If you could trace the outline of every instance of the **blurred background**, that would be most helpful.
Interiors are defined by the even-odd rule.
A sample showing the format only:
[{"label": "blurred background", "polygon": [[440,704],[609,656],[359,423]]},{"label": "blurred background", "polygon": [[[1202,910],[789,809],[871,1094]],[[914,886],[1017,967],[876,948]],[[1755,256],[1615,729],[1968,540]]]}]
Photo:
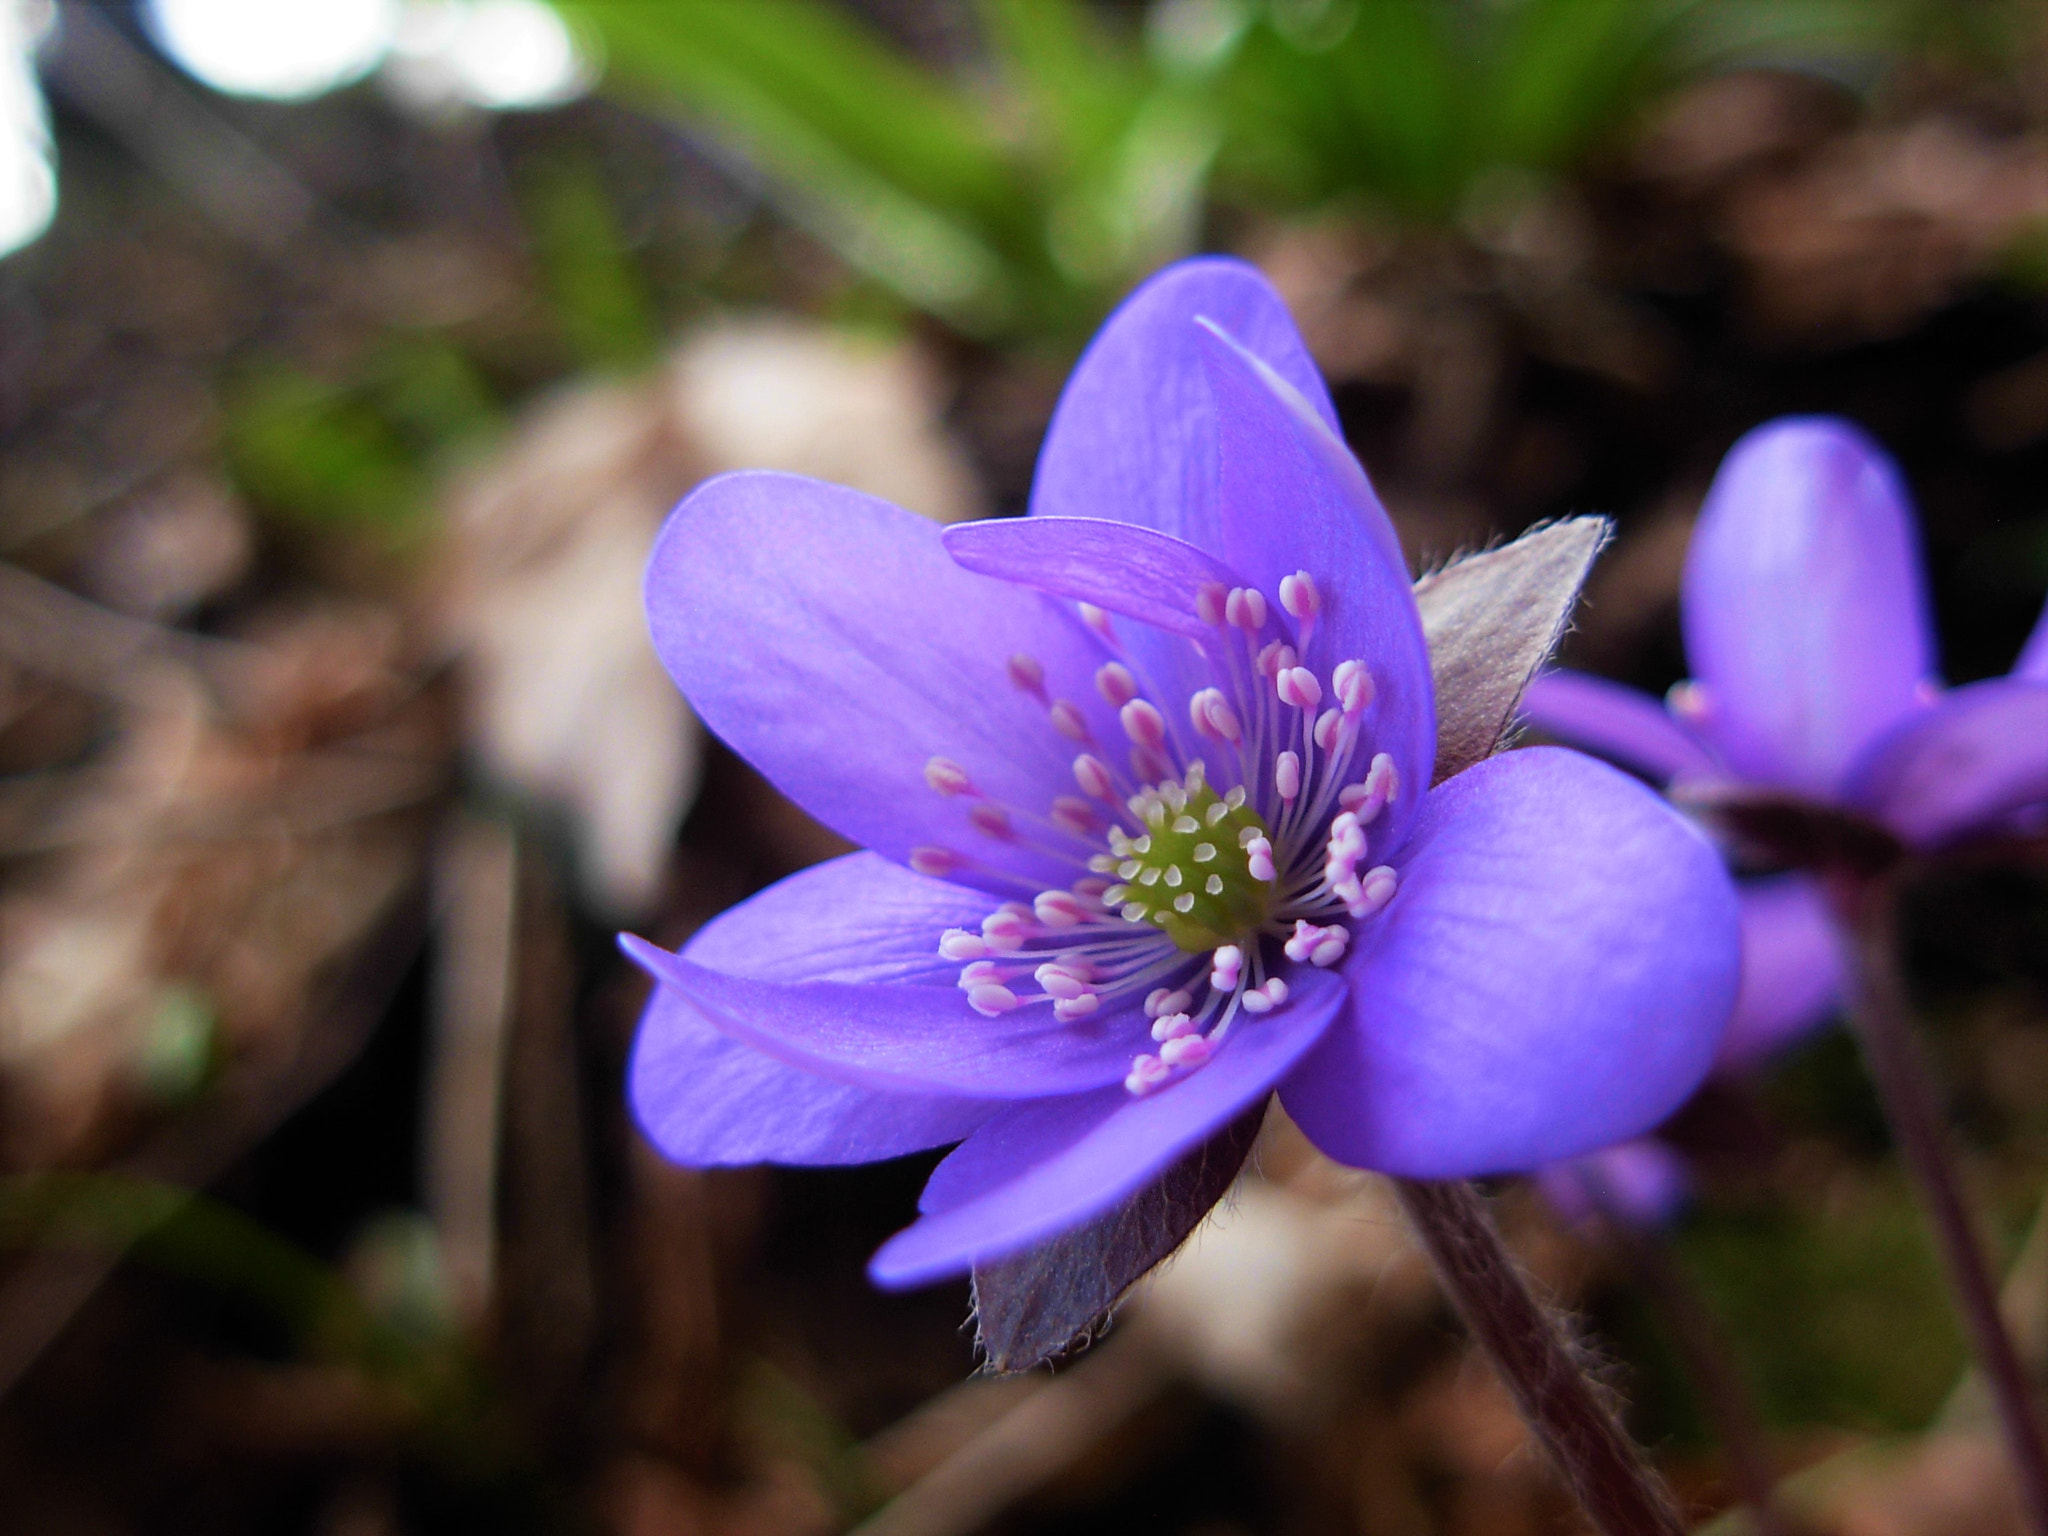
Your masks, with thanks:
[{"label": "blurred background", "polygon": [[[1847,413],[1897,452],[1919,503],[1950,680],[2004,672],[2048,591],[2048,7],[1997,0],[665,0],[0,0],[0,1029],[0,1524],[30,1533],[708,1532],[1538,1533],[1578,1530],[1485,1366],[1470,1354],[1380,1185],[1322,1161],[1274,1115],[1253,1178],[1097,1344],[1056,1372],[977,1379],[965,1284],[891,1298],[865,1284],[865,1256],[910,1215],[929,1157],[855,1170],[691,1173],[662,1164],[628,1122],[620,1078],[644,984],[611,945],[621,925],[674,945],[719,908],[842,847],[701,733],[651,657],[636,594],[653,530],[695,480],[733,466],[776,466],[858,486],[941,520],[1019,511],[1064,370],[1119,295],[1175,255],[1230,250],[1257,262],[1288,296],[1417,566],[1575,510],[1617,518],[1567,659],[1657,691],[1681,676],[1674,596],[1690,522],[1718,457],[1745,428],[1788,410]],[[1695,1199],[1664,1234],[1620,1234],[1503,1183],[1501,1217],[1540,1282],[1587,1317],[1587,1348],[1703,1520],[1769,1468],[1783,1475],[1781,1530],[1883,1536],[2016,1531],[2017,1517],[1929,1248],[1850,1044],[1834,1030],[1751,1082],[1710,1088],[1669,1127]],[[2023,1344],[2048,1366],[2048,875],[1959,871],[1913,896],[1910,961]]]}]

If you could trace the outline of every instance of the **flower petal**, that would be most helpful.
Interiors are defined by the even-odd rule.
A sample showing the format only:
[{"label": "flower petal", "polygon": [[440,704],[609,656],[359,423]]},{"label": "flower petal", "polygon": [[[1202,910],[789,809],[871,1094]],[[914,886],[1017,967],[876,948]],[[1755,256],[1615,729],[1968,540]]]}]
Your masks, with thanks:
[{"label": "flower petal", "polygon": [[1303,971],[1286,1006],[1258,1019],[1241,1019],[1213,1060],[1184,1078],[1143,1097],[1133,1097],[1120,1084],[1098,1092],[1019,1105],[995,1115],[938,1167],[920,1204],[926,1215],[884,1245],[869,1266],[877,1284],[904,1289],[964,1272],[978,1262],[1003,1256],[1090,1219],[1156,1177],[1175,1160],[1259,1101],[1320,1037],[1341,1008],[1345,985],[1335,974]]},{"label": "flower petal", "polygon": [[1393,529],[1355,458],[1290,383],[1230,336],[1212,326],[1204,328],[1210,384],[1221,426],[1220,509],[1224,531],[1223,557],[1269,593],[1277,593],[1282,577],[1305,568],[1321,586],[1322,610],[1303,657],[1318,672],[1352,657],[1367,662],[1377,687],[1372,719],[1373,747],[1392,756],[1404,784],[1418,788],[1390,808],[1385,847],[1395,849],[1431,775],[1437,741],[1429,655],[1411,584]]},{"label": "flower petal", "polygon": [[1130,1006],[1071,1022],[1058,1021],[1048,1006],[1024,1006],[990,1019],[969,1008],[965,994],[950,983],[777,982],[715,971],[628,935],[620,940],[629,955],[660,982],[678,992],[721,1031],[791,1065],[865,1088],[1015,1099],[1083,1091],[1123,1079],[1132,1057],[1148,1038],[1140,1011]]},{"label": "flower petal", "polygon": [[1102,647],[1072,613],[1038,593],[963,570],[945,554],[936,524],[870,497],[792,475],[748,473],[720,477],[698,488],[672,515],[655,546],[646,583],[650,624],[661,658],[708,726],[806,810],[851,839],[899,861],[921,844],[948,847],[972,860],[958,878],[1012,893],[1005,872],[1040,886],[1070,884],[1085,847],[1065,857],[974,829],[971,796],[944,798],[928,787],[924,770],[935,755],[960,763],[988,800],[1039,817],[1056,794],[1071,793],[1075,743],[1052,728],[1040,700],[1009,680],[1009,658],[1026,654],[1041,666],[1049,696],[1074,701],[1100,740],[1121,741],[1121,732],[1091,685]]},{"label": "flower petal", "polygon": [[1559,668],[1537,677],[1522,696],[1521,713],[1528,723],[1563,744],[1602,756],[1662,783],[1681,778],[1710,778],[1719,772],[1713,758],[1693,734],[1650,696],[1608,680]]},{"label": "flower petal", "polygon": [[1756,429],[1731,448],[1710,489],[1687,556],[1682,603],[1687,653],[1708,700],[1707,731],[1732,767],[1743,776],[1824,796],[1837,794],[1850,767],[1866,747],[1914,709],[1920,687],[1935,668],[1916,528],[1905,489],[1891,460],[1856,427],[1831,418],[1790,418]]},{"label": "flower petal", "polygon": [[1680,1104],[1707,1071],[1735,998],[1740,956],[1735,895],[1717,852],[1649,788],[1613,768],[1564,749],[1538,747],[1490,758],[1431,791],[1402,861],[1400,890],[1377,919],[1361,926],[1346,966],[1352,988],[1349,1012],[1280,1087],[1282,1101],[1313,1142],[1338,1161],[1411,1177],[1450,1178],[1532,1169],[1647,1132]]},{"label": "flower petal", "polygon": [[675,991],[656,984],[641,1022],[628,1071],[629,1098],[642,1131],[670,1160],[689,1166],[730,1166],[766,1162],[819,1166],[874,1161],[960,1141],[1001,1106],[988,1100],[872,1090],[828,1079],[787,1065],[719,1031]]},{"label": "flower petal", "polygon": [[1123,614],[1169,632],[1200,640],[1212,636],[1215,630],[1198,615],[1197,594],[1204,585],[1246,586],[1246,579],[1208,553],[1180,539],[1140,525],[1100,519],[1045,517],[990,519],[950,526],[941,535],[948,553],[964,568]]},{"label": "flower petal", "polygon": [[1750,1070],[1829,1021],[1839,1006],[1845,985],[1832,915],[1819,888],[1804,876],[1748,881],[1739,886],[1743,966],[1736,1005],[1715,1064],[1716,1073],[1742,1073]]},{"label": "flower petal", "polygon": [[1877,745],[1850,785],[1850,797],[1914,846],[1931,846],[1970,832],[1988,830],[2011,813],[2048,800],[2048,682],[2005,677],[1952,690]]},{"label": "flower petal", "polygon": [[1219,555],[1225,553],[1216,506],[1216,428],[1195,319],[1204,316],[1224,326],[1306,397],[1333,431],[1337,420],[1318,372],[1279,296],[1252,266],[1227,258],[1204,258],[1178,263],[1139,287],[1108,320],[1070,376],[1051,421],[1035,474],[1031,500],[1032,514],[1113,519],[1159,529]]}]

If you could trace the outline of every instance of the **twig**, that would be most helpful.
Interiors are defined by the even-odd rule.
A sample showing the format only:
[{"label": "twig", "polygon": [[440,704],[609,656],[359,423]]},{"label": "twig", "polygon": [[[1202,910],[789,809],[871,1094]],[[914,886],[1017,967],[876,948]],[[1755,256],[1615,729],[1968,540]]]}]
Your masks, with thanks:
[{"label": "twig", "polygon": [[446,830],[435,860],[436,916],[441,938],[432,994],[430,1057],[424,1108],[422,1167],[427,1209],[435,1225],[454,1295],[466,1316],[473,1320],[485,1314],[492,1296],[497,1244],[496,1206],[504,1063],[512,1004],[517,846],[511,826],[473,814],[460,814]]},{"label": "twig", "polygon": [[1866,876],[1838,867],[1827,876],[1827,893],[1850,935],[1850,1012],[1874,1086],[1908,1171],[1918,1186],[1957,1302],[1999,1415],[2033,1530],[2048,1536],[2048,1458],[2027,1375],[2001,1316],[1997,1291],[1949,1147],[1943,1112],[1932,1087],[1929,1063],[1916,1036],[1896,958],[1895,886],[1890,876]]},{"label": "twig", "polygon": [[1461,1316],[1510,1389],[1526,1422],[1536,1432],[1584,1510],[1604,1536],[1684,1536],[1687,1527],[1667,1488],[1620,1425],[1608,1394],[1585,1374],[1557,1316],[1533,1296],[1477,1191],[1469,1183],[1394,1180],[1405,1210]]}]

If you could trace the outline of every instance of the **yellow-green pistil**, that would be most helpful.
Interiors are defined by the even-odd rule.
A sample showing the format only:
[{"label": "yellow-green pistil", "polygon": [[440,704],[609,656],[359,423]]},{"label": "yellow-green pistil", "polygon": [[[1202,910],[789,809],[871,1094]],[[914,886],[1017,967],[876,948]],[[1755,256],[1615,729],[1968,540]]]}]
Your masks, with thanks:
[{"label": "yellow-green pistil", "polygon": [[1149,922],[1163,931],[1182,952],[1198,953],[1241,940],[1264,925],[1275,890],[1274,882],[1257,880],[1249,873],[1246,845],[1270,834],[1260,815],[1246,805],[1241,786],[1221,796],[1204,781],[1200,765],[1193,767],[1184,784],[1170,781],[1142,792],[1129,803],[1147,830],[1135,838],[1118,829],[1110,833],[1113,871],[1120,883],[1107,889],[1104,898],[1130,922]]}]

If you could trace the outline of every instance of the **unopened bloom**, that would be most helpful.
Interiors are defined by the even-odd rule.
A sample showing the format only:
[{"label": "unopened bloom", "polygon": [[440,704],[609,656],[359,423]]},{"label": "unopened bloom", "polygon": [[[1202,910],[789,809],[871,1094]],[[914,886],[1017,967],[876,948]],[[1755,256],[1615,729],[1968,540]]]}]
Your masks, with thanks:
[{"label": "unopened bloom", "polygon": [[[1524,715],[1552,737],[1607,755],[1660,781],[1701,786],[1732,782],[1783,791],[1871,815],[1913,848],[1930,848],[1997,825],[2048,796],[2048,613],[2038,624],[2011,676],[1947,690],[1940,683],[1914,519],[1896,465],[1856,427],[1831,418],[1788,418],[1757,428],[1730,449],[1706,498],[1688,553],[1681,594],[1684,641],[1693,676],[1673,689],[1664,704],[1611,682],[1562,671],[1538,679],[1524,698]],[[1836,928],[1817,885],[1797,875],[1749,882],[1743,892],[1744,981],[1722,1055],[1730,1070],[1749,1066],[1834,1015],[1843,993]]]},{"label": "unopened bloom", "polygon": [[1124,304],[1069,381],[1038,466],[1030,517],[947,529],[851,491],[777,474],[729,475],[693,492],[660,537],[646,588],[657,649],[705,721],[795,801],[868,850],[799,873],[715,919],[677,956],[627,941],[658,982],[636,1044],[630,1092],[643,1127],[671,1157],[689,1164],[858,1162],[960,1141],[926,1186],[920,1220],[881,1249],[871,1271],[882,1284],[915,1285],[1024,1248],[1117,1204],[1276,1091],[1307,1135],[1340,1162],[1426,1178],[1531,1168],[1639,1133],[1668,1113],[1705,1073],[1734,995],[1734,898],[1714,851],[1652,792],[1616,770],[1560,748],[1507,753],[1431,788],[1436,732],[1429,661],[1400,549],[1283,306],[1251,268],[1212,259],[1172,268]]}]

